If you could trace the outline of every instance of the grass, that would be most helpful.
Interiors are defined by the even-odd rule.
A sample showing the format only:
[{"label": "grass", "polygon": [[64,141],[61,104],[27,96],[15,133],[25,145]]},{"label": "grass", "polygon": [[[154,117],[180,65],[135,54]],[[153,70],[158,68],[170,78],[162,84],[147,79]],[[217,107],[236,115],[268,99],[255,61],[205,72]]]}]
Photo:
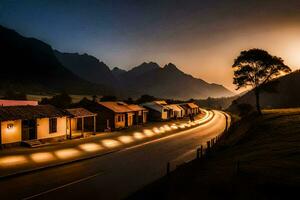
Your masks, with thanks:
[{"label": "grass", "polygon": [[270,110],[264,110],[264,116],[251,116],[236,123],[230,132],[216,147],[213,153],[206,160],[198,161],[194,161],[178,169],[169,177],[165,177],[146,187],[129,198],[132,199],[197,199],[201,198],[206,199],[287,199],[297,194],[300,187],[300,109],[274,109]]}]

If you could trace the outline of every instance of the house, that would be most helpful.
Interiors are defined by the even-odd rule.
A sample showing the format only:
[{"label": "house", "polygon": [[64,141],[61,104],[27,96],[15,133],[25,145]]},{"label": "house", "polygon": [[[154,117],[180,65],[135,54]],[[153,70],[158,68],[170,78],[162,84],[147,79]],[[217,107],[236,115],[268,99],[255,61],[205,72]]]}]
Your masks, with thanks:
[{"label": "house", "polygon": [[190,105],[189,107],[187,103],[182,103],[178,105],[183,109],[184,109],[184,113],[185,117],[190,115],[192,113]]},{"label": "house", "polygon": [[67,119],[67,130],[68,138],[72,138],[78,136],[85,136],[86,133],[95,133],[96,131],[96,118],[97,114],[93,113],[88,110],[84,108],[74,108],[70,109],[66,109],[66,110],[70,115]]},{"label": "house", "polygon": [[148,116],[148,110],[145,108],[141,106],[133,104],[130,104],[126,106],[131,110],[134,111],[134,115],[133,122],[134,125],[138,125],[146,123],[148,119],[147,114]]},{"label": "house", "polygon": [[199,106],[194,103],[188,103],[186,104],[190,107],[191,113],[191,114],[195,115],[199,113],[200,109],[199,111]]},{"label": "house", "polygon": [[26,106],[6,106],[0,107],[0,120],[1,124],[0,135],[0,144],[6,146],[17,144],[21,143],[22,141],[39,140],[46,140],[56,138],[65,138],[67,131],[67,117],[70,115],[63,110],[62,110],[50,105],[39,105],[33,106],[30,105]]},{"label": "house", "polygon": [[99,106],[99,110],[101,111],[98,116],[98,118],[100,122],[100,127],[104,130],[113,130],[120,129],[132,126],[133,125],[134,111],[130,109],[126,103],[122,102],[98,102]]},{"label": "house", "polygon": [[182,118],[186,117],[185,109],[181,106],[178,104],[175,105],[181,110],[181,116]]},{"label": "house", "polygon": [[184,116],[184,109],[182,108],[178,105],[174,104],[171,104],[166,106],[173,110],[173,116],[175,119],[179,118],[183,118]]},{"label": "house", "polygon": [[167,103],[164,101],[151,101],[153,102],[148,102],[141,105],[149,110],[148,117],[149,115],[149,120],[156,121],[161,121],[168,120],[171,118],[173,111],[173,110],[168,107],[167,108]]}]

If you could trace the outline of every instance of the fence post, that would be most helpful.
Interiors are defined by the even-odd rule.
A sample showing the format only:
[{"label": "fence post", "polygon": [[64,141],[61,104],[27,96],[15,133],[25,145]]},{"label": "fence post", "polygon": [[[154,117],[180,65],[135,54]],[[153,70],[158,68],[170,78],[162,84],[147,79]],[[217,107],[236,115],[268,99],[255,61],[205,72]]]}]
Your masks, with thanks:
[{"label": "fence post", "polygon": [[200,159],[200,148],[197,148],[196,153],[197,151],[197,159]]},{"label": "fence post", "polygon": [[238,176],[240,172],[240,161],[238,160],[236,164],[236,170]]},{"label": "fence post", "polygon": [[208,154],[210,150],[210,143],[212,142],[208,141],[207,142],[207,150]]},{"label": "fence post", "polygon": [[170,173],[170,162],[167,162],[167,175],[171,174]]},{"label": "fence post", "polygon": [[200,150],[200,155],[202,159],[203,156],[203,145],[201,145]]}]

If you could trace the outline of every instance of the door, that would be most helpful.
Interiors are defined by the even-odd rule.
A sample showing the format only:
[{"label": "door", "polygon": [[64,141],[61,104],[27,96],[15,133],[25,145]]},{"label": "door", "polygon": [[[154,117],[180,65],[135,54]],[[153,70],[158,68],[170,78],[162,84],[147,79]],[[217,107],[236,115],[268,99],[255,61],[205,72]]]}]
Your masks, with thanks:
[{"label": "door", "polygon": [[77,130],[79,131],[80,130],[81,131],[83,127],[82,126],[82,118],[77,118]]},{"label": "door", "polygon": [[22,140],[24,141],[28,140],[32,140],[37,139],[36,128],[36,120],[22,120]]}]

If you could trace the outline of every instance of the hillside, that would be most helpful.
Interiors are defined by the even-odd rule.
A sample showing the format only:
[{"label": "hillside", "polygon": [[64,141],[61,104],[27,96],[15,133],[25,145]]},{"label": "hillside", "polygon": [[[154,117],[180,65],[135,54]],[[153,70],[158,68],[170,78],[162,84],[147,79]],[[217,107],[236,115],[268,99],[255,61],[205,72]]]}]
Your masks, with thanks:
[{"label": "hillside", "polygon": [[[168,177],[164,177],[132,195],[128,199],[211,199],[292,199],[298,195],[298,189],[300,186],[300,154],[299,150],[300,138],[299,131],[300,109],[277,109],[273,110],[265,110],[263,116],[251,116],[242,120],[235,125],[230,132],[216,147],[210,157],[205,160],[196,160],[179,168]],[[239,160],[239,167],[236,166]]]},{"label": "hillside", "polygon": [[131,95],[139,96],[146,93],[147,94],[163,98],[185,99],[196,98],[218,97],[227,96],[231,96],[233,93],[221,85],[213,84],[208,83],[200,79],[195,78],[190,75],[186,74],[178,69],[174,64],[170,64],[166,65],[162,68],[156,63],[151,62],[149,63],[144,63],[121,75],[120,79],[124,86],[131,89]]},{"label": "hillside", "polygon": [[[279,108],[296,107],[300,107],[300,95],[299,91],[300,85],[300,71],[296,71],[281,77],[275,80],[266,86],[266,88],[274,88],[277,92],[271,92],[262,91],[260,98],[262,108]],[[232,111],[236,110],[237,104],[241,104],[246,103],[255,106],[255,96],[252,90],[236,100],[229,108],[228,110]]]},{"label": "hillside", "polygon": [[78,76],[79,76],[84,79],[91,82],[100,84],[105,85],[109,87],[115,87],[116,85],[116,80],[109,68],[106,64],[100,61],[96,58],[87,54],[83,54],[81,55],[77,53],[62,53],[56,50],[55,53],[56,56],[61,63],[63,65]]},{"label": "hillside", "polygon": [[72,93],[92,93],[100,94],[110,92],[105,88],[100,86],[83,80],[64,67],[57,59],[51,46],[39,40],[32,38],[27,38],[22,36],[16,32],[0,25],[0,47],[1,51],[0,58],[1,67],[0,82],[0,88],[2,92],[8,89],[21,92],[32,93],[47,93],[65,91]]},{"label": "hillside", "polygon": [[202,99],[196,100],[195,101],[200,107],[205,108],[212,109],[225,110],[230,106],[233,101],[237,99],[240,95],[236,95],[234,96],[228,97],[212,98],[210,97],[206,99]]}]

